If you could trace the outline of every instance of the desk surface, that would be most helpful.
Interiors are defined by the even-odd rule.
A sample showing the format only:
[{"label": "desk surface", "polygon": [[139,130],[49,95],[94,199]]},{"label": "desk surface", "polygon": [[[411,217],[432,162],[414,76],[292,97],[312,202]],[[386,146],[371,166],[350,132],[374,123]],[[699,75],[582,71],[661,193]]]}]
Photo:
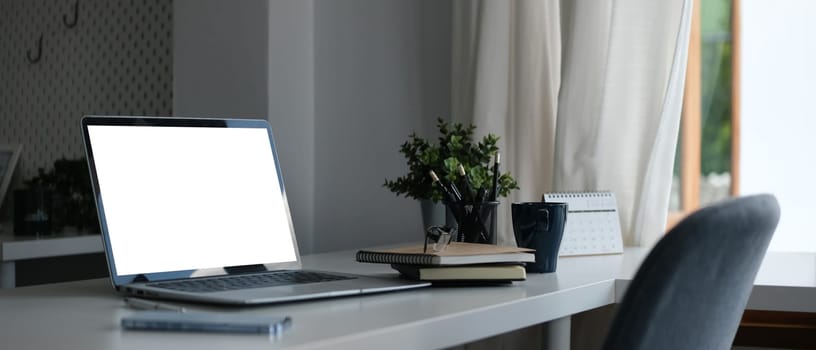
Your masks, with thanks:
[{"label": "desk surface", "polygon": [[[618,301],[627,283],[645,254],[645,249],[631,248],[622,255],[613,255],[563,258],[559,260],[558,272],[550,274],[530,274],[527,281],[508,286],[455,288],[428,288],[402,292],[248,308],[219,308],[194,305],[189,308],[253,314],[290,315],[294,324],[279,340],[259,336],[144,332],[122,331],[119,326],[120,318],[133,312],[125,306],[106,280],[92,280],[0,291],[0,337],[8,348],[115,349],[194,349],[317,348],[372,348],[407,349],[448,347],[571,315]],[[770,254],[765,261],[748,308],[816,312],[816,254]],[[377,275],[395,276],[388,266],[353,262],[353,251],[305,256],[304,267]]]}]

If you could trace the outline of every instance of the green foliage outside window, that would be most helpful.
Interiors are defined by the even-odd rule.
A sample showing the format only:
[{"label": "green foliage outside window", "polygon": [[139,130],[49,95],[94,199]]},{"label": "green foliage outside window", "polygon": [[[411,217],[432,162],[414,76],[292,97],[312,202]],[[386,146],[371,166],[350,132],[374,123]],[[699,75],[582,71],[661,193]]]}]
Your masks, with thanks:
[{"label": "green foliage outside window", "polygon": [[702,86],[701,97],[702,101],[701,170],[703,174],[731,172],[731,160],[732,110],[731,106],[732,96],[732,55],[731,4],[729,0],[702,1],[701,15],[702,19],[702,35],[701,70]]}]

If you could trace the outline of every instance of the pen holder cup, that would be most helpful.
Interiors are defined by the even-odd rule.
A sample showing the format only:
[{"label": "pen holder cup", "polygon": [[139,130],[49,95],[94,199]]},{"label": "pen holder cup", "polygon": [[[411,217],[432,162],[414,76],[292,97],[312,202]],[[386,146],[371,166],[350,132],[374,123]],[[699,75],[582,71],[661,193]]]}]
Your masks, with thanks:
[{"label": "pen holder cup", "polygon": [[496,225],[496,216],[499,203],[497,200],[493,202],[469,203],[445,203],[449,215],[455,219],[458,233],[454,240],[461,242],[492,244],[497,244]]},{"label": "pen holder cup", "polygon": [[526,202],[524,203],[512,203],[511,210],[513,227],[517,245],[523,248],[530,248],[535,250],[535,263],[527,264],[527,271],[537,273],[555,272],[556,268],[559,250],[567,219],[568,205],[564,203],[542,202]]}]

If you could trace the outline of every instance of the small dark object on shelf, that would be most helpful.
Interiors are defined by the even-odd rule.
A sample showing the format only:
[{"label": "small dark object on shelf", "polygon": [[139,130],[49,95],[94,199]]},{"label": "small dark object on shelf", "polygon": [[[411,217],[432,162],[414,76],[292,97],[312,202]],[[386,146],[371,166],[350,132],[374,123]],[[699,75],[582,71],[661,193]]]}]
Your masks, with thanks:
[{"label": "small dark object on shelf", "polygon": [[55,232],[61,232],[67,226],[75,227],[79,231],[95,233],[99,233],[98,219],[85,158],[78,159],[62,159],[55,161],[53,169],[47,172],[40,168],[37,177],[25,181],[25,189],[15,191],[15,234],[21,235],[44,234]]},{"label": "small dark object on shelf", "polygon": [[30,235],[48,235],[52,233],[51,224],[52,222],[51,218],[53,205],[52,201],[53,195],[53,191],[43,188],[29,188],[14,191],[14,231],[15,235],[23,236]]}]

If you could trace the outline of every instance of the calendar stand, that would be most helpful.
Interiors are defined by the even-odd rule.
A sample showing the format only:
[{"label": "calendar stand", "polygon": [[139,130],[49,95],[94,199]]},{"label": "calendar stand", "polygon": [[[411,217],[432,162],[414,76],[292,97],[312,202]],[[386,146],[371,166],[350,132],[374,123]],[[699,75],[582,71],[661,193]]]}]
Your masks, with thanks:
[{"label": "calendar stand", "polygon": [[622,237],[617,204],[614,194],[610,192],[567,192],[565,193],[547,193],[542,196],[542,200],[546,202],[563,202],[568,204],[568,213],[563,237],[559,251],[559,256],[567,256],[623,253]]}]

